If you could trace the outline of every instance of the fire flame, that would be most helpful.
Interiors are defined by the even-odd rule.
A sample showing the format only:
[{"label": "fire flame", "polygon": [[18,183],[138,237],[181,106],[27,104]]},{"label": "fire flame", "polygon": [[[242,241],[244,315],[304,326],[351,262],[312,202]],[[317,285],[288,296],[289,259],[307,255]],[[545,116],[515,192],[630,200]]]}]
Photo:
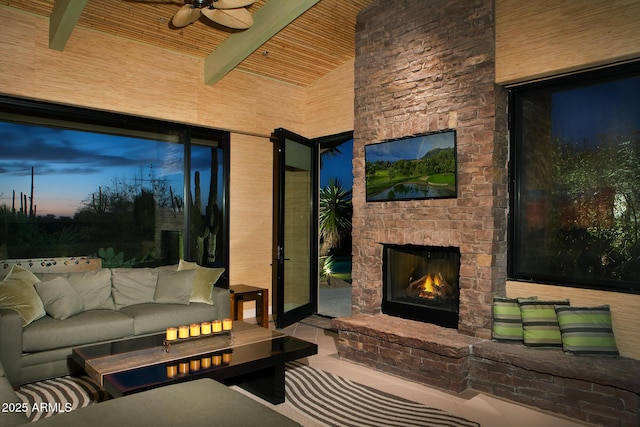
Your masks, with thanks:
[{"label": "fire flame", "polygon": [[438,276],[433,276],[430,274],[426,276],[426,277],[422,285],[421,292],[420,290],[419,296],[425,298],[434,298],[436,294],[440,292],[442,285]]},{"label": "fire flame", "polygon": [[441,287],[441,285],[440,281],[438,277],[433,277],[430,273],[426,278],[423,284],[422,289],[425,293],[426,292],[432,293],[436,291],[436,289]]},{"label": "fire flame", "polygon": [[415,295],[417,292],[417,296],[421,298],[432,299],[440,297],[448,297],[453,295],[453,290],[446,280],[445,280],[440,272],[436,274],[427,274],[416,280],[411,281],[407,289]]}]

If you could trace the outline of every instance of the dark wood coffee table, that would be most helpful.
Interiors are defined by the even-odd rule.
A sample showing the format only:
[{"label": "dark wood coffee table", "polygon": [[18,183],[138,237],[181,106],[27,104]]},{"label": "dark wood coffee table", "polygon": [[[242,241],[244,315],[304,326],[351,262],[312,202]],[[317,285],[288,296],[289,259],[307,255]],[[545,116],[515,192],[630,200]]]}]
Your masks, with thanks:
[{"label": "dark wood coffee table", "polygon": [[106,391],[114,397],[118,397],[170,384],[202,378],[211,378],[229,385],[237,385],[275,405],[285,401],[285,363],[294,360],[317,354],[317,345],[274,331],[236,320],[232,333],[172,343],[167,353],[163,346],[165,333],[76,348],[73,351],[73,360],[81,366],[87,374],[99,382]]}]

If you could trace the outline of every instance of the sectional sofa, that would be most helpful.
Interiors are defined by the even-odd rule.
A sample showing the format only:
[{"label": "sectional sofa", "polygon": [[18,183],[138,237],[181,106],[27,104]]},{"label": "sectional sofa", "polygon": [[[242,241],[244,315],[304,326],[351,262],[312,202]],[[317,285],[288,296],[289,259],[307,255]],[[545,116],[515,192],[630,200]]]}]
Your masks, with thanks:
[{"label": "sectional sofa", "polygon": [[200,267],[192,263],[181,261],[179,265],[151,268],[102,268],[95,270],[74,272],[34,273],[24,266],[14,265],[0,284],[0,359],[8,382],[14,386],[78,372],[80,368],[71,360],[72,349],[79,346],[157,333],[171,327],[230,317],[229,290],[213,286],[225,270]]}]

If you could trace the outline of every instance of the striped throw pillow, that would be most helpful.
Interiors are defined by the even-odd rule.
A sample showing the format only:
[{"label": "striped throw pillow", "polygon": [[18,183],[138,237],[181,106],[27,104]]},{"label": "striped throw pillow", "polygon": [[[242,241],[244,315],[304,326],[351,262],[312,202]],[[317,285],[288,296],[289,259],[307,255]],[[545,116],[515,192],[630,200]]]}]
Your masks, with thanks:
[{"label": "striped throw pillow", "polygon": [[[517,298],[511,298],[494,296],[492,310],[492,339],[500,342],[519,343],[523,343],[523,334],[522,321],[519,303]],[[529,299],[535,300],[537,297],[530,297]]]},{"label": "striped throw pillow", "polygon": [[556,311],[562,338],[563,348],[565,352],[576,355],[596,355],[617,357],[619,355],[612,327],[612,322],[610,308],[608,305],[593,307],[556,307]]},{"label": "striped throw pillow", "polygon": [[569,306],[569,300],[553,301],[541,301],[524,299],[520,298],[519,302],[522,319],[523,329],[523,340],[525,345],[531,347],[562,347],[562,342],[560,330],[555,309],[556,306]]}]

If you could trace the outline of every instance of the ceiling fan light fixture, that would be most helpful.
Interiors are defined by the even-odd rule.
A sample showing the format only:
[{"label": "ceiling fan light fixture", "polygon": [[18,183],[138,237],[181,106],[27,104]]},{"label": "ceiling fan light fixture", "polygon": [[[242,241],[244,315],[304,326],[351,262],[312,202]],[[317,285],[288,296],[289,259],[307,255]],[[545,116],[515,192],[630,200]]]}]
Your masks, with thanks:
[{"label": "ceiling fan light fixture", "polygon": [[152,3],[169,3],[178,4],[183,3],[171,20],[173,26],[179,28],[184,27],[198,20],[203,14],[212,21],[221,25],[234,29],[248,29],[253,23],[253,17],[246,7],[254,3],[257,0],[153,0],[130,0],[139,2]]},{"label": "ceiling fan light fixture", "polygon": [[192,0],[191,3],[191,7],[201,9],[205,7],[211,7],[212,1],[213,0]]}]

